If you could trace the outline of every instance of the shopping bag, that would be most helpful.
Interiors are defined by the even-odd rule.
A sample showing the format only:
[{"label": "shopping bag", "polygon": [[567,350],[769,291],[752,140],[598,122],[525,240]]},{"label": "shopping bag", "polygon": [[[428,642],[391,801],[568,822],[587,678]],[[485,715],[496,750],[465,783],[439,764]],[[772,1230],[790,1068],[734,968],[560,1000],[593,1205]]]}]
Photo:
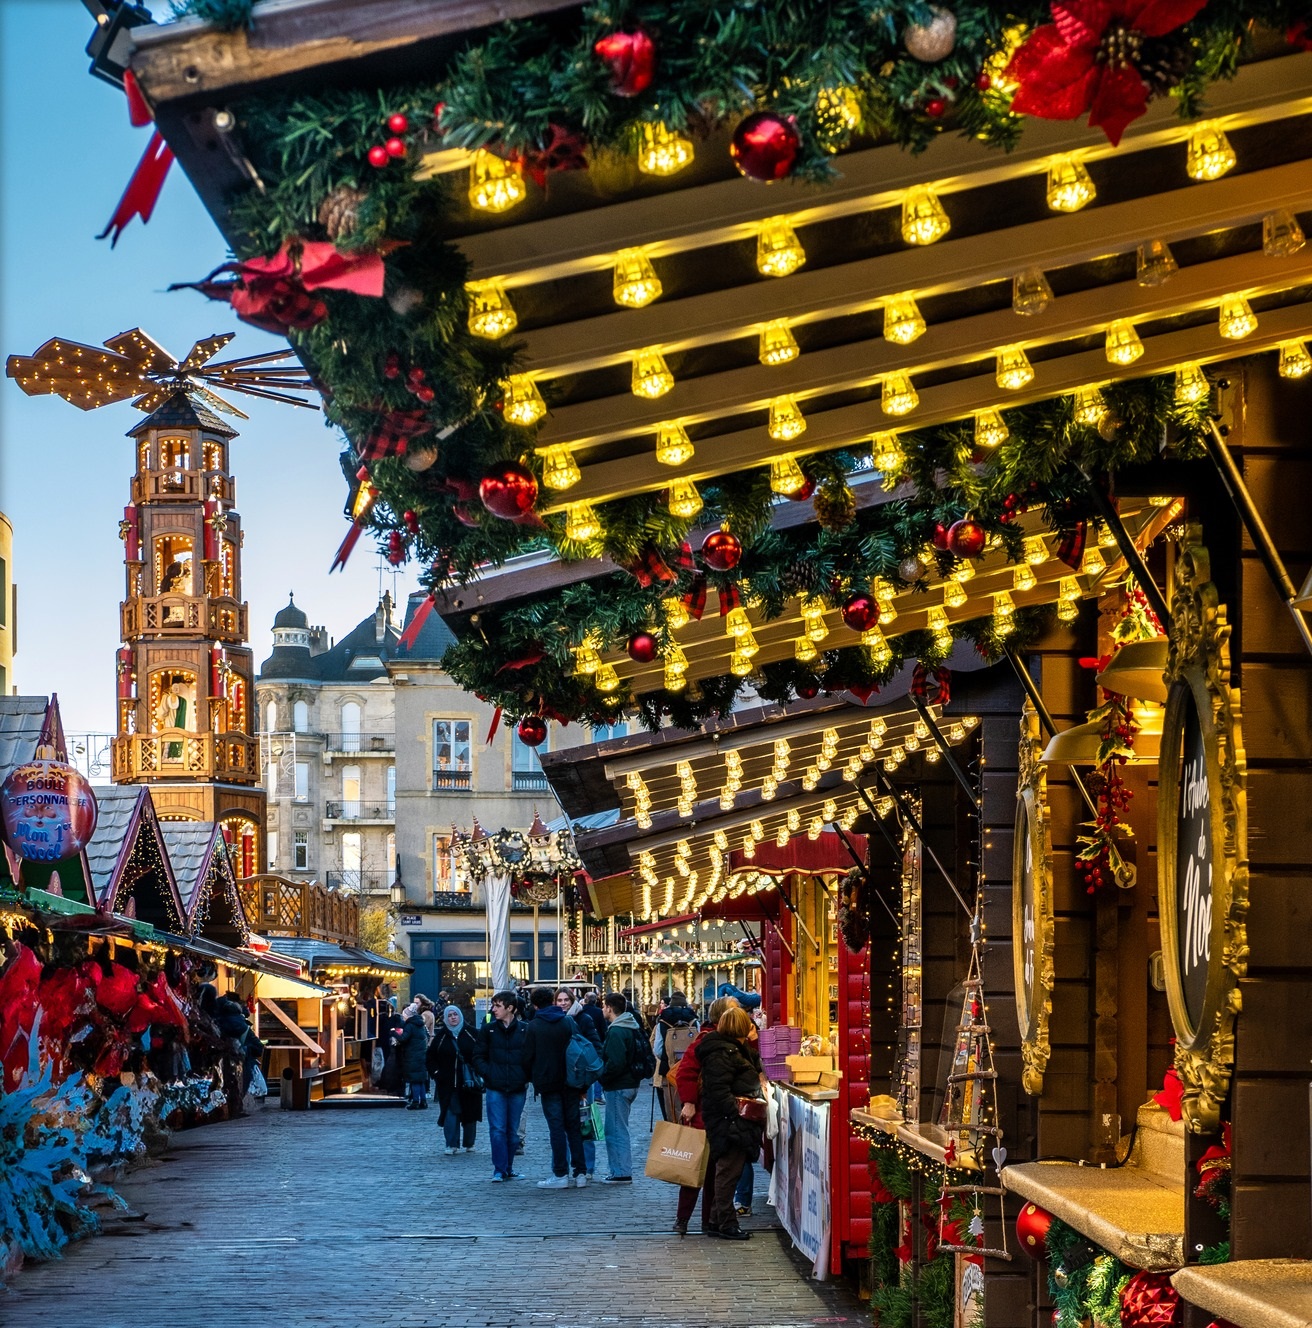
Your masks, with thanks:
[{"label": "shopping bag", "polygon": [[589,1104],[589,1113],[592,1123],[594,1141],[605,1141],[605,1110],[602,1104],[594,1102]]},{"label": "shopping bag", "polygon": [[249,1091],[255,1099],[264,1099],[268,1094],[268,1086],[260,1067],[257,1065],[253,1067],[250,1087]]},{"label": "shopping bag", "polygon": [[705,1131],[673,1122],[659,1121],[654,1124],[644,1173],[649,1177],[674,1184],[700,1188],[704,1183],[709,1157],[709,1149]]}]

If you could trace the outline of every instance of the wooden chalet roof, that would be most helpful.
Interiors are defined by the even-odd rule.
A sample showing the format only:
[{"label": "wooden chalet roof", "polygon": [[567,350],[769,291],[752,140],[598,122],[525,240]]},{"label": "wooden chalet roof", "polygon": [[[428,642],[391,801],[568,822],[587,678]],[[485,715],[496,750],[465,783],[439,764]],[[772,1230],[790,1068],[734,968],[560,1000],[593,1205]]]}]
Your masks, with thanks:
[{"label": "wooden chalet roof", "polygon": [[33,759],[36,749],[44,741],[51,741],[51,724],[58,730],[58,739],[55,744],[62,757],[63,735],[59,725],[57,702],[45,696],[0,696],[0,779],[17,766]]},{"label": "wooden chalet roof", "polygon": [[175,822],[163,822],[162,829],[183,905],[188,929],[192,934],[207,937],[227,945],[239,945],[245,941],[250,929],[236,884],[235,872],[220,827],[212,822]]},{"label": "wooden chalet roof", "polygon": [[136,918],[163,929],[178,930],[187,918],[164,837],[148,786],[111,785],[94,789],[98,807],[97,828],[86,850],[97,901],[106,913],[125,913],[131,904]]}]

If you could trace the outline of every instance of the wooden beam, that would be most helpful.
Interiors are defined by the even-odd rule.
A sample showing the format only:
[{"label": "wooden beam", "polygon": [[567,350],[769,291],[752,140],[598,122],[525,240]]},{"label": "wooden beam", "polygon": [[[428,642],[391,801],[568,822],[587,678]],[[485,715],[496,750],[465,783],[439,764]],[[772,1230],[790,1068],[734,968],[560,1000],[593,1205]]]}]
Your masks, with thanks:
[{"label": "wooden beam", "polygon": [[892,296],[913,291],[918,299],[1011,279],[1023,262],[1047,272],[1100,259],[1133,246],[1130,237],[1156,237],[1169,243],[1257,222],[1267,213],[1282,207],[1298,212],[1312,207],[1312,174],[1305,161],[1101,207],[1096,206],[1003,230],[901,250],[854,262],[732,288],[532,330],[523,336],[525,371],[540,380],[626,362],[635,350],[658,345],[668,353],[742,337],[756,337],[763,322],[783,318],[793,326],[876,310]]},{"label": "wooden beam", "polygon": [[[895,421],[883,413],[876,399],[809,415],[807,432],[787,445],[771,442],[760,425],[703,441],[692,461],[683,467],[660,466],[651,452],[586,466],[580,482],[564,494],[552,494],[543,510],[552,513],[578,501],[603,502],[620,496],[665,489],[675,477],[702,481],[750,467],[760,467],[784,450],[798,456],[859,445],[878,430],[913,431],[970,417],[976,410],[1017,406],[1062,395],[1080,387],[1167,372],[1184,362],[1208,363],[1273,349],[1282,341],[1312,336],[1312,307],[1304,303],[1262,313],[1258,330],[1240,344],[1220,337],[1215,323],[1144,338],[1145,354],[1130,367],[1109,365],[1101,348],[1047,359],[1037,366],[1035,379],[1024,389],[1004,394],[996,385],[991,362],[982,374],[920,390],[920,406],[912,415]],[[1103,322],[1122,314],[1110,309]]]},{"label": "wooden beam", "polygon": [[[740,178],[669,192],[518,226],[502,226],[459,240],[477,278],[497,277],[511,285],[550,280],[607,267],[618,249],[637,242],[653,257],[743,239],[771,216],[786,215],[798,226],[897,205],[908,187],[931,181],[941,195],[1045,171],[1050,157],[1073,152],[1089,160],[1185,141],[1189,132],[1170,99],[1158,99],[1128,129],[1119,147],[1113,150],[1102,133],[1072,122],[1027,120],[1019,146],[1006,155],[955,133],[937,136],[923,154],[913,156],[895,144],[842,154],[837,160],[842,176],[821,190],[801,183],[766,186]],[[1217,82],[1208,88],[1209,116],[1229,128],[1280,119],[1312,109],[1312,54],[1297,54],[1243,66],[1234,80]]]}]

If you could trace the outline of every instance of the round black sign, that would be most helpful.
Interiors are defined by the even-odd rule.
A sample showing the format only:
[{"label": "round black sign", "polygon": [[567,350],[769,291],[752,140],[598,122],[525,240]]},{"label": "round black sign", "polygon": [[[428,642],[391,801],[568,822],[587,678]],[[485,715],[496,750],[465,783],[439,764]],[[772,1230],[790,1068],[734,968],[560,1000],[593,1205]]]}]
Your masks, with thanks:
[{"label": "round black sign", "polygon": [[1196,1028],[1202,1019],[1207,993],[1212,929],[1214,852],[1211,792],[1203,734],[1193,693],[1189,690],[1185,696],[1177,805],[1175,904],[1177,961],[1183,998],[1190,1024]]}]

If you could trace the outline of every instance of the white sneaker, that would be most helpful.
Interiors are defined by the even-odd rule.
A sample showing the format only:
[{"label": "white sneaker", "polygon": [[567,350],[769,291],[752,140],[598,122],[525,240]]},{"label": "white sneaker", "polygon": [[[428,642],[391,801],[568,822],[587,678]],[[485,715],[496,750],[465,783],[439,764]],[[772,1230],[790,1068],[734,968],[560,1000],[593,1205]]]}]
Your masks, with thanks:
[{"label": "white sneaker", "polygon": [[444,1150],[446,1156],[454,1156],[458,1154],[459,1150],[456,1148],[449,1147]]},{"label": "white sneaker", "polygon": [[574,1183],[578,1188],[582,1188],[586,1187],[588,1180],[588,1176],[585,1174],[579,1174],[574,1177]]},{"label": "white sneaker", "polygon": [[465,1153],[471,1153],[475,1152],[475,1146],[469,1146],[464,1149]]},{"label": "white sneaker", "polygon": [[537,1182],[537,1187],[547,1189],[561,1189],[570,1187],[570,1181],[568,1176],[559,1177],[553,1176]]}]

